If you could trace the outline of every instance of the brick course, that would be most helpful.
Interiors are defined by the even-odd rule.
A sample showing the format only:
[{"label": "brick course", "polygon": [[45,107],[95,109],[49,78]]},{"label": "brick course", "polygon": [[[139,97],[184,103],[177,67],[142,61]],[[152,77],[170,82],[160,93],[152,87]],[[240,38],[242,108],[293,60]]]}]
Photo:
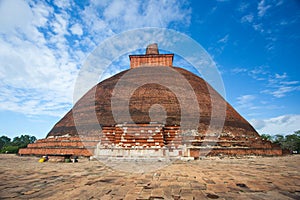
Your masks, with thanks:
[{"label": "brick course", "polygon": [[139,67],[147,66],[148,67],[163,66],[172,67],[173,65],[173,58],[174,54],[160,54],[156,55],[130,55],[130,67],[131,69]]}]

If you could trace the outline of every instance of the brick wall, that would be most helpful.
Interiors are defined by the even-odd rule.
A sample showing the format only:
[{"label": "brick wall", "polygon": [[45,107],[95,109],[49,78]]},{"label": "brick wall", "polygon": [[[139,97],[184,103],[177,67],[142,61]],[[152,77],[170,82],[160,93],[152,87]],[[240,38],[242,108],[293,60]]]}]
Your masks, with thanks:
[{"label": "brick wall", "polygon": [[160,54],[156,55],[130,55],[130,68],[136,68],[142,66],[165,66],[172,67],[173,63],[173,58],[174,54]]},{"label": "brick wall", "polygon": [[213,148],[215,149],[208,148],[204,149],[206,148],[201,149],[193,148],[189,149],[189,154],[188,156],[196,158],[198,158],[202,156],[213,156],[226,155],[230,156],[245,155],[260,155],[277,156],[281,156],[282,154],[282,149],[278,148],[233,148],[229,147],[227,148]]},{"label": "brick wall", "polygon": [[[65,155],[92,156],[95,149],[109,152],[108,150],[117,150],[121,156],[122,151],[126,152],[137,150],[145,150],[145,152],[161,150],[176,151],[181,151],[182,155],[196,158],[202,155],[207,155],[216,156],[220,154],[227,155],[282,155],[282,151],[279,146],[263,140],[259,136],[245,135],[233,135],[228,133],[216,134],[212,134],[200,133],[196,131],[184,131],[180,130],[180,126],[166,126],[158,123],[150,124],[128,124],[119,124],[114,127],[102,127],[102,133],[93,137],[56,137],[37,140],[34,144],[29,144],[27,148],[18,150],[20,155]],[[181,148],[185,146],[185,151]],[[213,149],[209,148],[210,145]],[[159,152],[163,154],[165,152]]]},{"label": "brick wall", "polygon": [[22,155],[69,155],[86,156],[92,156],[93,154],[93,150],[95,149],[77,148],[24,148],[19,150],[19,154]]}]

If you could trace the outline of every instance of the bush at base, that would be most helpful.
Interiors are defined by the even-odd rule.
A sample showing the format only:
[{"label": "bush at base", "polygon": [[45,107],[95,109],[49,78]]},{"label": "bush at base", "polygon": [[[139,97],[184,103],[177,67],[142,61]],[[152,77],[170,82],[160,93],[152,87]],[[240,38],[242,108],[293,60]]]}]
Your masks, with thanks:
[{"label": "bush at base", "polygon": [[14,153],[16,153],[14,154],[18,153],[19,147],[17,146],[6,146],[2,148],[1,153],[11,153],[9,154]]}]

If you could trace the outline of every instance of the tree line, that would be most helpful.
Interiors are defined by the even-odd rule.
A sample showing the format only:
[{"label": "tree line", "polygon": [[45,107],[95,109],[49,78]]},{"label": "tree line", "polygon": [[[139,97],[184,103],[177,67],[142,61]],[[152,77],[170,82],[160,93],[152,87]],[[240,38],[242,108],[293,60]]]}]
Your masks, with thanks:
[{"label": "tree line", "polygon": [[6,136],[1,136],[0,139],[0,153],[18,153],[18,151],[20,148],[24,148],[27,147],[28,144],[33,143],[38,139],[34,136],[26,135],[22,135],[20,136],[15,137],[12,139]]},{"label": "tree line", "polygon": [[268,134],[263,134],[261,135],[262,139],[271,141],[272,142],[280,145],[282,149],[288,150],[292,152],[299,153],[300,153],[300,130],[296,131],[292,134],[290,134],[285,136],[278,134],[273,136]]}]

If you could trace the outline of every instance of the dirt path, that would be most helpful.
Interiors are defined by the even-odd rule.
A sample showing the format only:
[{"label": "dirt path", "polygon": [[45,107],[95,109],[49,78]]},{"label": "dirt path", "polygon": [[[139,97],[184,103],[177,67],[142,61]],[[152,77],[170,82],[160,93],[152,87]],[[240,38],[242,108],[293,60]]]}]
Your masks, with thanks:
[{"label": "dirt path", "polygon": [[128,200],[137,199],[237,199],[300,199],[300,155],[280,157],[255,157],[239,159],[223,158],[209,158],[201,160],[187,162],[179,161],[154,172],[142,173],[131,173],[118,171],[106,166],[98,161],[89,161],[86,159],[80,159],[78,163],[38,163],[38,158],[34,157],[20,157],[13,155],[6,155],[2,154],[0,157],[0,199],[74,199],[124,199]]}]

